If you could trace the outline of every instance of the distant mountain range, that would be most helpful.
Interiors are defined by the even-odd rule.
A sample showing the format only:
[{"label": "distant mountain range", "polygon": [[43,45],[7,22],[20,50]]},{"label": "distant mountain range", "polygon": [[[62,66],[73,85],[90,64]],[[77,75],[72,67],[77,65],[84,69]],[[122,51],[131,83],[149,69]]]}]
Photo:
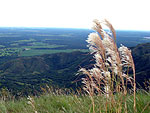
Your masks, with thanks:
[{"label": "distant mountain range", "polygon": [[[77,52],[74,52],[70,53],[64,53],[48,54],[39,56],[25,57],[16,58],[3,63],[0,66],[0,88],[6,87],[7,88],[15,94],[18,94],[18,92],[21,92],[21,94],[25,94],[32,93],[36,94],[39,90],[40,92],[40,87],[44,87],[46,83],[47,84],[54,86],[72,88],[74,89],[80,86],[80,82],[76,82],[82,77],[76,76],[76,75],[79,68],[82,67],[90,68],[94,62],[94,60],[90,54],[89,53]],[[144,86],[143,82],[146,80],[150,79],[150,43],[145,43],[147,44],[140,44],[135,47],[131,48],[135,64],[136,70],[136,79],[138,83],[142,86]]]}]

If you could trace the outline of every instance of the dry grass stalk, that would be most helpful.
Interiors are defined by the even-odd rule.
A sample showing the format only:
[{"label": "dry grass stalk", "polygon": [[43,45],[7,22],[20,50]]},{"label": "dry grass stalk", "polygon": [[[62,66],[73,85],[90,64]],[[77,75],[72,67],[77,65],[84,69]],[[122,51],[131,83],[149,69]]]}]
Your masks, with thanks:
[{"label": "dry grass stalk", "polygon": [[28,104],[31,105],[35,113],[39,113],[36,111],[35,103],[34,99],[32,97],[28,96],[27,100],[28,98]]},{"label": "dry grass stalk", "polygon": [[[128,94],[127,93],[127,89],[125,85],[125,80],[130,82],[133,84],[134,94],[134,109],[136,110],[135,92],[136,88],[135,79],[135,68],[131,52],[128,48],[122,45],[121,46],[119,49],[117,48],[116,41],[116,34],[115,30],[110,22],[106,20],[99,22],[98,20],[94,20],[95,26],[93,27],[97,32],[89,34],[87,42],[90,44],[88,46],[91,51],[92,54],[94,54],[94,58],[96,62],[96,63],[92,69],[88,69],[81,68],[80,71],[88,77],[84,78],[83,77],[84,90],[91,96],[92,96],[96,93],[100,94],[105,94],[107,98],[108,98],[114,94],[114,92],[116,93],[120,93],[120,92],[124,95]],[[103,30],[101,24],[104,24],[111,30],[112,34],[112,35]],[[134,81],[132,83],[132,78],[128,76],[128,72],[131,67],[133,71],[133,79]]]},{"label": "dry grass stalk", "polygon": [[97,31],[100,35],[102,39],[104,39],[104,35],[102,30],[103,30],[101,25],[100,22],[96,19],[92,21],[96,24],[93,26],[93,29]]},{"label": "dry grass stalk", "polygon": [[108,26],[111,31],[113,35],[114,40],[116,41],[116,33],[114,28],[111,23],[107,20],[106,19],[102,22],[107,26],[107,28]]}]

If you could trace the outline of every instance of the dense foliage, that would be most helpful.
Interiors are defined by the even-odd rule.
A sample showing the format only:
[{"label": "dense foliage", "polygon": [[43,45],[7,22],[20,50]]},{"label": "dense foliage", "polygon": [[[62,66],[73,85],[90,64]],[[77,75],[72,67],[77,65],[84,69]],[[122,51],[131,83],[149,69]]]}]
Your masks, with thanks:
[{"label": "dense foliage", "polygon": [[87,55],[88,53],[77,52],[74,52],[70,53],[61,53],[38,56],[30,57],[25,57],[14,59],[2,64],[0,67],[1,72],[0,73],[0,87],[6,87],[11,90],[16,92],[18,91],[23,93],[27,92],[31,92],[37,93],[33,90],[40,90],[39,88],[46,84],[57,85],[55,86],[64,87],[70,87],[75,88],[76,86],[76,76],[75,76],[80,66],[87,65],[91,57],[87,57]]},{"label": "dense foliage", "polygon": [[[71,88],[75,89],[81,85],[79,81],[80,81],[81,76],[76,76],[77,72],[80,67],[83,67],[88,68],[92,66],[88,64],[93,64],[90,62],[93,62],[92,57],[89,53],[77,52],[73,52],[71,53],[64,53],[50,54],[38,56],[27,57],[23,57],[10,60],[7,61],[7,62],[0,65],[0,88],[4,88],[5,87],[11,90],[12,91],[16,94],[16,92],[21,92],[21,94],[32,93],[38,93],[35,91],[40,91],[40,87],[44,87],[46,83],[47,84],[54,85],[60,87],[64,87]],[[143,87],[144,87],[143,81],[150,79],[150,74],[149,76],[150,70],[150,43],[145,43],[147,44],[141,44],[133,48],[132,47],[132,52],[136,68],[136,79],[139,84]]]}]

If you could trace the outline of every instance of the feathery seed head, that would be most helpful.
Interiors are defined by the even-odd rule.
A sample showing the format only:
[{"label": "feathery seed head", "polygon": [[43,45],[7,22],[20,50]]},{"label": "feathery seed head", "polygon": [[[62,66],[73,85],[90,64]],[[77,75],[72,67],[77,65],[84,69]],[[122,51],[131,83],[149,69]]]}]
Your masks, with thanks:
[{"label": "feathery seed head", "polygon": [[101,76],[101,72],[98,68],[94,68],[90,70],[90,74],[93,75],[94,75],[94,77],[100,78],[102,75]]},{"label": "feathery seed head", "polygon": [[88,40],[86,40],[89,44],[94,45],[95,45],[95,43],[98,37],[99,37],[97,33],[90,33],[88,36]]},{"label": "feathery seed head", "polygon": [[121,63],[122,61],[123,66],[131,66],[132,64],[131,60],[132,62],[131,55],[131,51],[126,47],[122,45],[121,46],[118,50],[121,58]]},{"label": "feathery seed head", "polygon": [[[94,58],[96,62],[96,63],[92,69],[86,70],[85,68],[81,68],[80,71],[82,73],[87,75],[86,78],[81,79],[83,80],[82,82],[84,85],[84,90],[86,90],[90,95],[91,91],[93,95],[96,89],[97,92],[101,91],[104,91],[106,95],[109,95],[111,90],[113,91],[117,91],[117,88],[122,89],[125,91],[126,90],[125,87],[124,78],[126,78],[126,80],[130,80],[130,79],[125,72],[127,71],[123,70],[128,66],[132,67],[133,70],[134,80],[135,83],[135,68],[131,52],[128,48],[122,45],[121,46],[119,49],[117,48],[116,41],[116,33],[112,25],[109,21],[105,20],[101,22],[95,19],[93,22],[94,22],[94,27],[92,28],[98,32],[96,33],[92,33],[88,35],[88,39],[86,40],[89,44],[88,46],[91,51],[91,53],[94,53]],[[110,30],[110,33],[103,30],[101,24],[105,24]],[[134,92],[135,90],[135,85],[134,87]],[[111,81],[112,79],[112,83]],[[115,82],[115,86],[114,84]]]}]

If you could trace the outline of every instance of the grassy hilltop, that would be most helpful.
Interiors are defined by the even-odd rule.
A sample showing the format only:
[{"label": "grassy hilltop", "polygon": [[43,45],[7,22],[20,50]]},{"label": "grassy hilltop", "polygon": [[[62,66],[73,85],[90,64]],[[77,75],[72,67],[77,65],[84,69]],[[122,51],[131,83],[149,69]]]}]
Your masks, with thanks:
[{"label": "grassy hilltop", "polygon": [[[2,99],[0,102],[0,112],[3,113],[90,113],[94,112],[92,110],[91,98],[88,96],[81,96],[70,94],[72,95],[60,94],[51,94],[49,91],[49,94],[44,94],[39,97],[32,97],[32,105],[27,98],[22,98],[19,100],[3,101]],[[95,113],[99,113],[101,108],[101,112],[104,113],[110,112],[114,113],[117,110],[122,109],[122,112],[126,112],[124,105],[125,104],[122,99],[124,98],[120,97],[122,96],[116,95],[114,103],[112,103],[109,101],[105,102],[106,100],[106,98],[101,96],[96,96],[94,97],[95,105],[94,104],[95,109]],[[149,113],[150,109],[150,101],[149,103],[150,97],[150,93],[142,93],[138,92],[136,97],[137,105],[136,104],[138,113]],[[127,109],[127,113],[133,113],[134,111],[132,105],[133,107],[133,97],[132,95],[128,95],[126,98]]]}]

